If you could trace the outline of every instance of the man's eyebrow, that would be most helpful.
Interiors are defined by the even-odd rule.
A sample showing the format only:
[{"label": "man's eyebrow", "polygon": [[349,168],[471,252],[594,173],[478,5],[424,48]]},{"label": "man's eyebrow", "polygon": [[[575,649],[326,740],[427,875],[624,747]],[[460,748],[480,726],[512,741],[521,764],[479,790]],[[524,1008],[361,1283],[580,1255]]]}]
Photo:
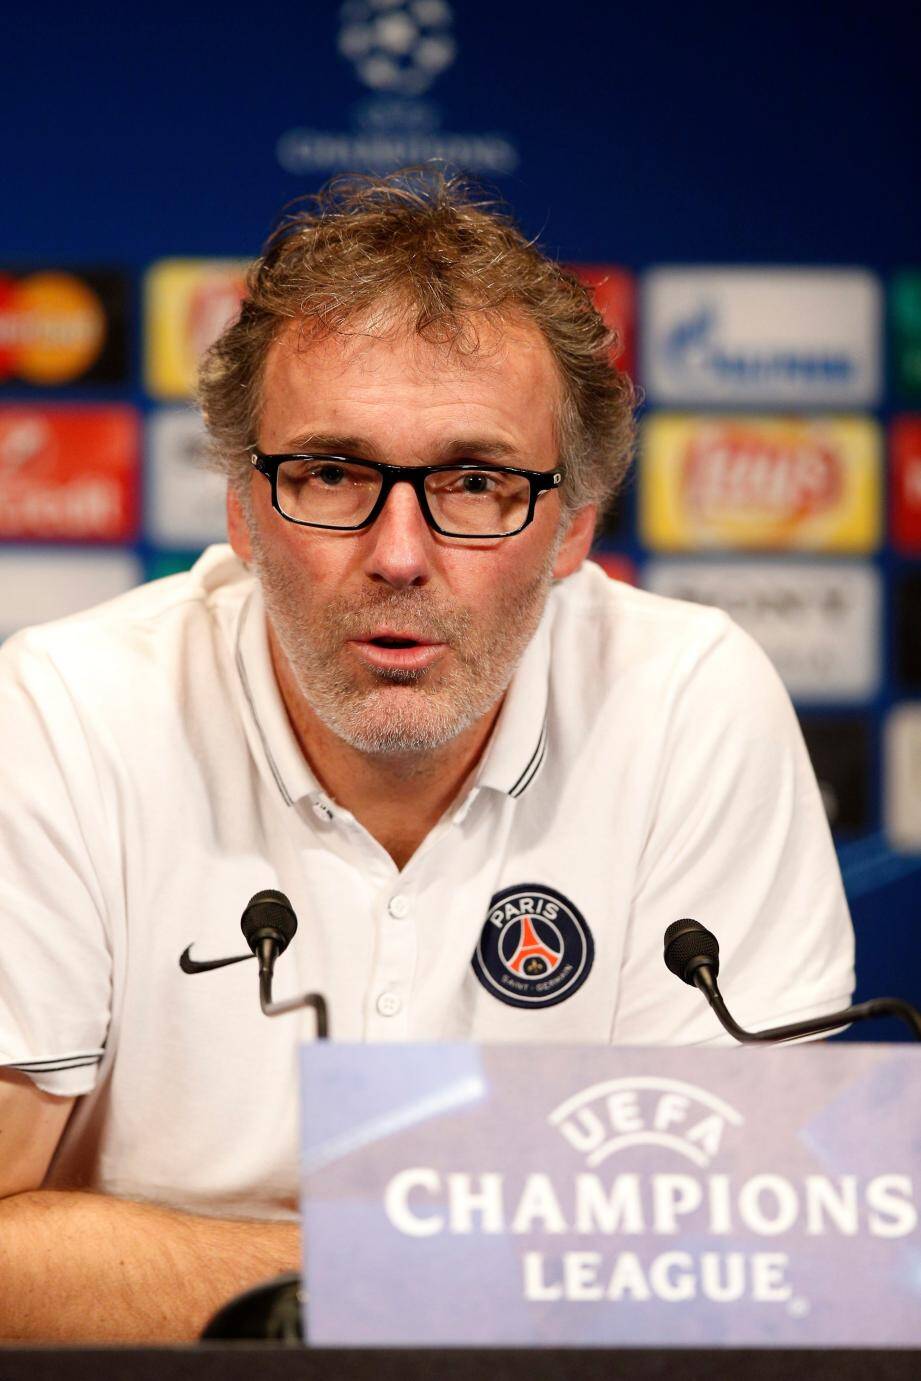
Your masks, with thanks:
[{"label": "man's eyebrow", "polygon": [[284,447],[285,453],[315,452],[333,454],[362,455],[373,458],[374,448],[372,443],[365,438],[336,434],[310,432],[301,434],[290,439]]},{"label": "man's eyebrow", "polygon": [[512,444],[496,438],[475,438],[459,439],[446,444],[441,453],[446,460],[467,458],[502,459],[519,455],[518,449]]},{"label": "man's eyebrow", "polygon": [[[285,453],[311,452],[353,456],[357,458],[382,459],[379,449],[370,439],[358,436],[311,432],[301,434],[290,439],[285,446]],[[437,448],[437,456],[433,456],[433,463],[447,462],[469,458],[500,460],[518,456],[521,452],[511,443],[497,438],[472,437],[454,439]]]}]

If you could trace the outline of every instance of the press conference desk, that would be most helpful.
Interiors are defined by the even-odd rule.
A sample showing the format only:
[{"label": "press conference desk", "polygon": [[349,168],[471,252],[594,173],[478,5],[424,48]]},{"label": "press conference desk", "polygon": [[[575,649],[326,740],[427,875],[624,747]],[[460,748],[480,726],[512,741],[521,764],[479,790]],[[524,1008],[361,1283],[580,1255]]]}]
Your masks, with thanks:
[{"label": "press conference desk", "polygon": [[206,1344],[193,1348],[63,1350],[48,1348],[0,1350],[0,1381],[174,1381],[313,1381],[557,1381],[723,1381],[872,1381],[916,1381],[921,1374],[921,1351],[658,1349],[602,1350],[551,1349],[387,1350],[300,1349],[261,1344]]}]

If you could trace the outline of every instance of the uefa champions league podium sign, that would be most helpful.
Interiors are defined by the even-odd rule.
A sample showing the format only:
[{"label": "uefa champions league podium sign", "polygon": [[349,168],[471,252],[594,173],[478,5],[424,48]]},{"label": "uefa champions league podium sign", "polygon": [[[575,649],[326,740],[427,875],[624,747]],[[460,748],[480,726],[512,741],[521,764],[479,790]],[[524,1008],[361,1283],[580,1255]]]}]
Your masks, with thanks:
[{"label": "uefa champions league podium sign", "polygon": [[316,1346],[652,1346],[913,1347],[921,1344],[921,1052],[907,1047],[830,1045],[746,1050],[441,1045],[346,1045],[321,1042],[301,1050],[305,1335]]}]

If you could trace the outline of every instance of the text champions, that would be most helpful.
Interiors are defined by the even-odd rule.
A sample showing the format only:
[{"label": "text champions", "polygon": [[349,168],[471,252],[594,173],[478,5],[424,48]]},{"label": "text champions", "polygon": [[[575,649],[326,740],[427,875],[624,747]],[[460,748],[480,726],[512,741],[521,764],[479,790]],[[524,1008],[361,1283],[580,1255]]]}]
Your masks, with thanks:
[{"label": "text champions", "polygon": [[[874,1177],[806,1175],[799,1181],[773,1173],[756,1174],[738,1183],[727,1174],[623,1173],[606,1179],[592,1172],[577,1173],[561,1190],[546,1173],[534,1172],[512,1184],[504,1173],[441,1173],[430,1167],[413,1167],[393,1175],[385,1189],[384,1208],[391,1225],[403,1235],[428,1239],[444,1234],[505,1234],[525,1238],[521,1259],[523,1297],[532,1301],[663,1300],[677,1302],[701,1297],[723,1304],[743,1298],[766,1303],[790,1301],[794,1289],[787,1276],[790,1254],[747,1239],[800,1239],[825,1236],[895,1238],[912,1234],[919,1220],[910,1176],[883,1173]],[[535,1239],[546,1238],[618,1238],[619,1251],[585,1250],[533,1250]],[[650,1252],[648,1238],[671,1238],[681,1233],[698,1249]],[[705,1250],[699,1250],[704,1237],[715,1239]]]}]

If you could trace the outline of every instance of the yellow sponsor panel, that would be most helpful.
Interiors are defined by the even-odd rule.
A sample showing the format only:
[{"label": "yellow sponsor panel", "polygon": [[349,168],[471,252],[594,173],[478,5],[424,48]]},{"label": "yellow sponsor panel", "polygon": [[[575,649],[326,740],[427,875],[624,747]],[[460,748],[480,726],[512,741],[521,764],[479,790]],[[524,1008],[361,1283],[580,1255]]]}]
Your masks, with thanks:
[{"label": "yellow sponsor panel", "polygon": [[865,416],[785,417],[657,414],[645,421],[641,438],[639,509],[640,536],[649,547],[662,550],[737,549],[869,552],[879,544],[881,533],[881,437],[877,424]]},{"label": "yellow sponsor panel", "polygon": [[188,398],[195,390],[199,358],[238,311],[245,284],[247,261],[214,259],[184,260],[175,259],[157,262],[147,273],[145,283],[146,345],[145,381],[147,390],[153,397],[166,400]]}]

